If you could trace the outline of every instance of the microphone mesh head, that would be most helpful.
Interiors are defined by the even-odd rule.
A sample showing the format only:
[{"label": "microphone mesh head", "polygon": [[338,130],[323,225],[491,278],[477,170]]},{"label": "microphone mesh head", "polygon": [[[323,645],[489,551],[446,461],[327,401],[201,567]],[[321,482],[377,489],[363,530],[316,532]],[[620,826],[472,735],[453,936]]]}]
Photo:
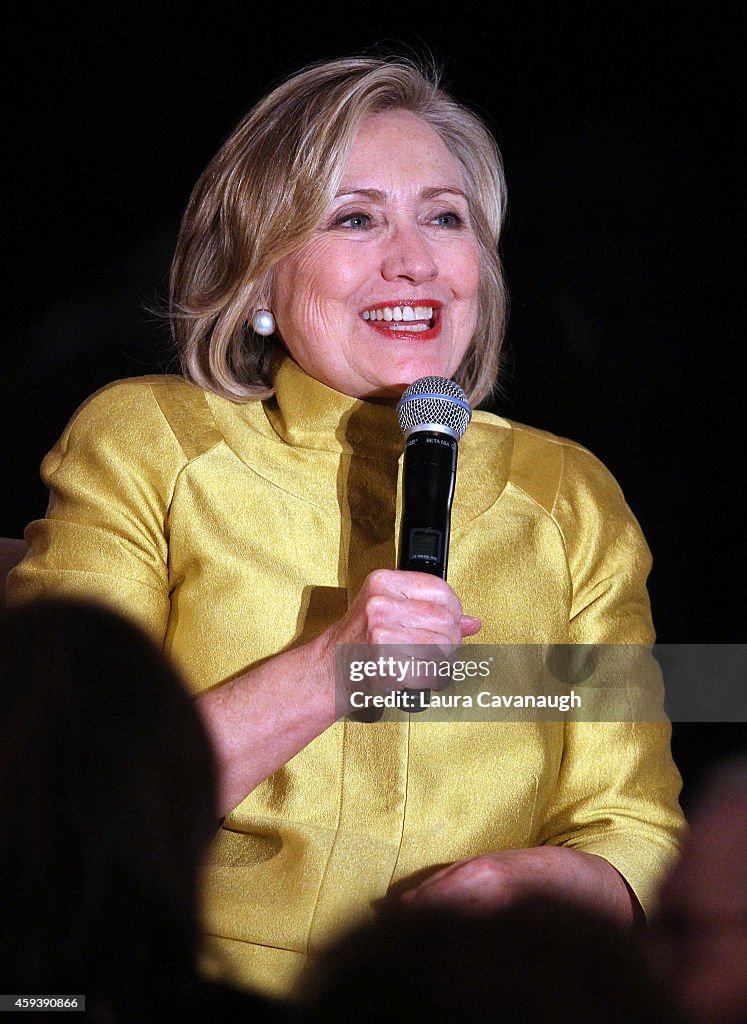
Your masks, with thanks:
[{"label": "microphone mesh head", "polygon": [[462,437],[471,418],[471,410],[464,391],[452,380],[436,376],[427,376],[414,381],[404,392],[397,406],[399,424],[403,432],[408,435],[417,429],[427,429],[440,430],[451,435],[457,441]]}]

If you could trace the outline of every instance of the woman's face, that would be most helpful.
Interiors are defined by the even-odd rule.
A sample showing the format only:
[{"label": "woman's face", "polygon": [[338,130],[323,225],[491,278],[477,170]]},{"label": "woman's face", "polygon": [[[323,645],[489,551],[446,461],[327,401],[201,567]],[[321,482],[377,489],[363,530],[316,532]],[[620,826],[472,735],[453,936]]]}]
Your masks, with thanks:
[{"label": "woman's face", "polygon": [[460,168],[434,130],[417,116],[401,110],[372,115],[363,122],[351,151],[338,192],[313,237],[300,250],[283,259],[276,267],[272,306],[280,333],[292,357],[312,376],[336,390],[351,396],[398,396],[410,382],[425,375],[453,376],[462,360],[476,326],[480,265],[478,245],[471,222]]}]

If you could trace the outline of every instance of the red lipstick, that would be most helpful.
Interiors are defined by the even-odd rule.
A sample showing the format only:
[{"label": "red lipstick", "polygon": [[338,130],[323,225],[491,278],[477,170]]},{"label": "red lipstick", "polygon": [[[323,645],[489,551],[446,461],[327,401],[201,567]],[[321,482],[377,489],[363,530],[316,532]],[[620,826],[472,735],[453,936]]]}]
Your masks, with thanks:
[{"label": "red lipstick", "polygon": [[362,311],[361,316],[374,331],[392,340],[403,340],[408,342],[433,340],[440,334],[442,317],[442,304],[434,300],[426,298],[416,300],[412,299],[378,303],[373,304]]}]

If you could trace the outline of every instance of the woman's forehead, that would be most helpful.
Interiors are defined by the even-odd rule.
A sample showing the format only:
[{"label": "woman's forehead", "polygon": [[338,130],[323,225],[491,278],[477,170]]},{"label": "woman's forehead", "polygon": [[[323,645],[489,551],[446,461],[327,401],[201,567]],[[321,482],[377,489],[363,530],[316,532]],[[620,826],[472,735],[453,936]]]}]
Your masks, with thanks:
[{"label": "woman's forehead", "polygon": [[352,146],[343,170],[339,190],[343,192],[369,190],[387,191],[386,183],[417,182],[421,188],[463,190],[464,186],[462,170],[436,131],[419,116],[408,111],[394,110],[371,115],[362,122]]}]

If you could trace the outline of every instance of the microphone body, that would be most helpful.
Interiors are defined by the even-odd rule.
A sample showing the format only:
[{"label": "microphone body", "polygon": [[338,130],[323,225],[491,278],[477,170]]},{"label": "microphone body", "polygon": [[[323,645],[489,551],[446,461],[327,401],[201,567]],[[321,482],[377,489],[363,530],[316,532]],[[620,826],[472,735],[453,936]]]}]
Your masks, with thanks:
[{"label": "microphone body", "polygon": [[[455,382],[440,377],[426,377],[416,381],[406,389],[397,407],[400,425],[406,435],[403,469],[403,500],[397,569],[424,572],[446,579],[448,560],[451,514],[456,478],[458,441],[465,431],[472,414],[464,393]],[[399,692],[399,706],[412,713],[428,709],[431,690],[408,690]]]},{"label": "microphone body", "polygon": [[398,562],[398,569],[425,572],[446,579],[447,570],[451,511],[456,477],[457,455],[457,442],[450,436],[430,430],[412,432],[406,443],[403,470],[403,501]]}]

